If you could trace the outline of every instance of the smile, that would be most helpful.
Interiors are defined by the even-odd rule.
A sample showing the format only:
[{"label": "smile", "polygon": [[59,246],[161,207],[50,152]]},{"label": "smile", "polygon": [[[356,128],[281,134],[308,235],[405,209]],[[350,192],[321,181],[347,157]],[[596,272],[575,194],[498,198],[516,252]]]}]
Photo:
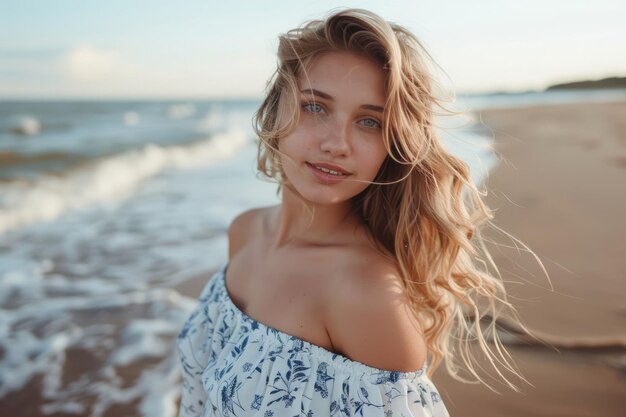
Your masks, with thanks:
[{"label": "smile", "polygon": [[328,184],[338,183],[339,182],[351,175],[352,174],[344,174],[339,172],[324,168],[315,166],[307,162],[306,163],[307,167],[308,167],[316,178],[321,181]]}]

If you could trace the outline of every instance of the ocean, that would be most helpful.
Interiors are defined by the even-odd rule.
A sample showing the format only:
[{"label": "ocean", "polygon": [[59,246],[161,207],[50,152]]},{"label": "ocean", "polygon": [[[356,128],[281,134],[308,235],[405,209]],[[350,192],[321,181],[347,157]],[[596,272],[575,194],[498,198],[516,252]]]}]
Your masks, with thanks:
[{"label": "ocean", "polygon": [[[106,415],[121,406],[132,406],[136,414],[153,417],[174,415],[180,388],[180,369],[174,339],[197,299],[180,294],[175,288],[187,280],[212,273],[227,257],[227,226],[236,215],[251,207],[279,204],[275,185],[255,172],[256,145],[251,119],[259,100],[186,101],[149,101],[0,101],[0,404],[23,396],[43,414]],[[491,137],[481,131],[476,112],[483,108],[615,99],[625,99],[625,91],[614,92],[560,92],[459,97],[460,104],[469,110],[464,116],[439,119],[441,140],[449,151],[468,162],[474,181],[481,185],[498,161],[493,152]]]}]

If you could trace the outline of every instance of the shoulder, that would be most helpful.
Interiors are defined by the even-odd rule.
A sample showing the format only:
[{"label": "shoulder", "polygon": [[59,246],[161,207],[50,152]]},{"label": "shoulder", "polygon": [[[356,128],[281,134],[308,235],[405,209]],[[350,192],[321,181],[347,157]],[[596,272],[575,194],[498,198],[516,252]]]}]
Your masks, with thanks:
[{"label": "shoulder", "polygon": [[264,220],[273,208],[274,207],[262,207],[249,209],[237,215],[231,222],[228,228],[229,259],[232,259],[235,254],[249,241],[250,236],[258,232],[263,226]]},{"label": "shoulder", "polygon": [[418,370],[422,368],[427,357],[427,346],[420,326],[411,309],[395,262],[379,254],[375,254],[369,253],[349,256],[340,273],[332,283],[329,298],[326,324],[334,347],[344,355],[351,359],[376,368],[405,372]]}]

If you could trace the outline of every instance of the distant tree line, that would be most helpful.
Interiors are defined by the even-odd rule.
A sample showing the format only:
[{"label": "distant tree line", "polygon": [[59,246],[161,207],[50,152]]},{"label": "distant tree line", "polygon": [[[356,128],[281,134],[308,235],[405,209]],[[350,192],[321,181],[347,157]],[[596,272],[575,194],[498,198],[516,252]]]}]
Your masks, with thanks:
[{"label": "distant tree line", "polygon": [[598,80],[588,80],[565,83],[557,84],[549,86],[546,90],[571,89],[590,89],[613,88],[626,88],[626,77],[611,77]]}]

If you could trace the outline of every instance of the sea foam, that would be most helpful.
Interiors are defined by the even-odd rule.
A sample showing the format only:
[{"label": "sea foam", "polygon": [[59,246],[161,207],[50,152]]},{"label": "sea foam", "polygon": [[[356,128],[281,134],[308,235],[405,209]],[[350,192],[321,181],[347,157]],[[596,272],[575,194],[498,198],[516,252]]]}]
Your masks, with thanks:
[{"label": "sea foam", "polygon": [[0,234],[10,230],[25,226],[36,222],[53,220],[69,210],[78,209],[99,203],[119,201],[130,197],[142,183],[165,169],[174,168],[182,169],[200,167],[233,156],[247,141],[245,132],[237,127],[225,133],[217,134],[209,139],[184,145],[164,146],[149,144],[139,149],[104,158],[60,176],[47,176],[33,182],[16,181],[0,186]]}]

